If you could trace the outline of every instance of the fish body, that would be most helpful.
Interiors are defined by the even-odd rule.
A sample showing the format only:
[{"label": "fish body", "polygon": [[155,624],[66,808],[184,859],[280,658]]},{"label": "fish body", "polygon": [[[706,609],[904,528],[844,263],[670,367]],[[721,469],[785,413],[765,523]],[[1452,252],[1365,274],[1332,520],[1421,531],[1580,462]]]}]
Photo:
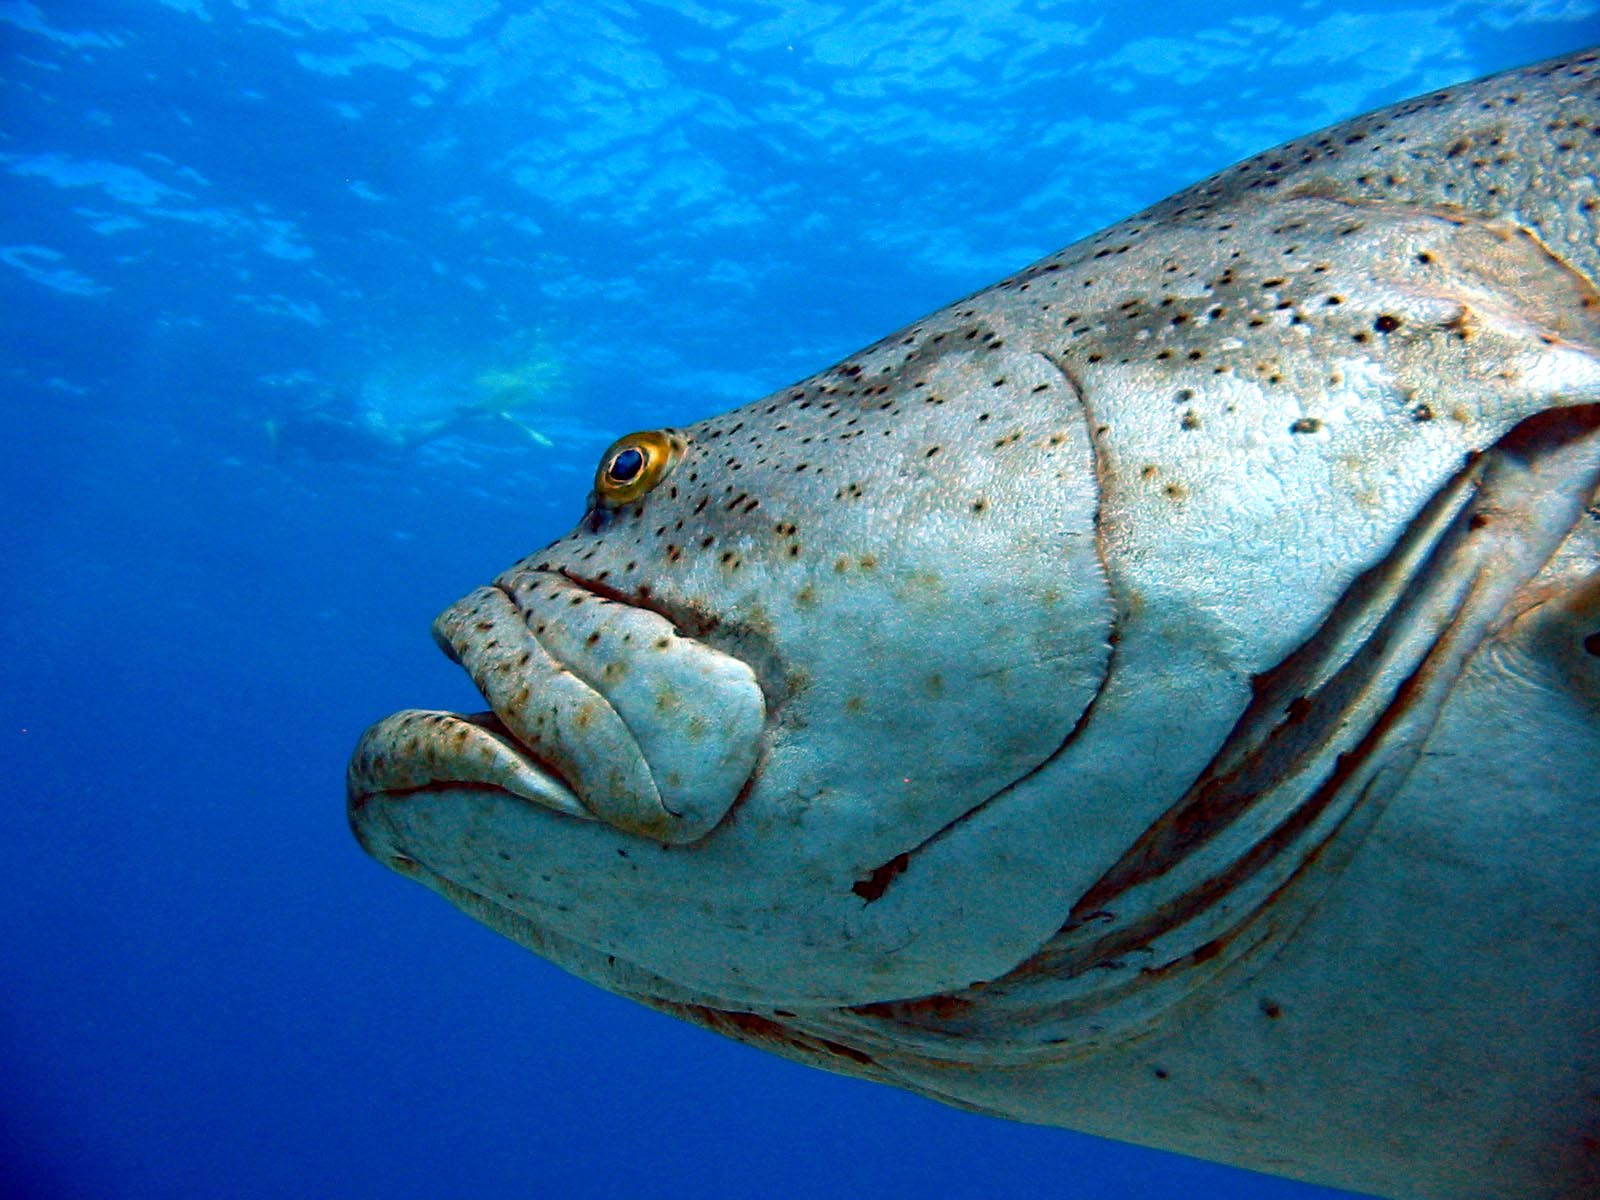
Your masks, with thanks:
[{"label": "fish body", "polygon": [[1388,1197],[1589,1197],[1600,1185],[1600,396],[1600,55],[1590,51],[1449,89],[1364,116],[1250,159],[931,316],[787,390],[686,428],[628,435],[605,453],[580,526],[442,613],[434,635],[486,693],[489,714],[399,713],[368,730],[349,768],[350,823],[368,851],[524,945],[606,988],[787,1056],[1002,1116],[1063,1126]]}]

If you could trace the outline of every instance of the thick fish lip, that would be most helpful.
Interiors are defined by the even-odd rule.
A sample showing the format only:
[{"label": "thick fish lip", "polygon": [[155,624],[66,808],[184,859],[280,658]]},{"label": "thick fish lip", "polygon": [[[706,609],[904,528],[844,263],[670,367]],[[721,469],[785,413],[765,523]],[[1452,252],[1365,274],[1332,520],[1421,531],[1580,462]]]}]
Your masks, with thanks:
[{"label": "thick fish lip", "polygon": [[494,713],[461,714],[424,710],[403,710],[376,723],[365,732],[356,747],[347,770],[348,813],[359,838],[358,814],[375,798],[398,799],[412,795],[468,787],[492,788],[566,816],[589,820],[596,819],[557,772],[535,760]]},{"label": "thick fish lip", "polygon": [[766,704],[753,672],[745,663],[679,631],[667,617],[592,589],[556,570],[520,567],[450,606],[435,620],[433,633],[444,652],[468,672],[493,709],[480,716],[406,711],[372,726],[358,746],[349,771],[351,824],[371,799],[461,787],[497,789],[564,816],[597,820],[626,832],[672,845],[695,841],[718,824],[753,779],[766,727]]}]

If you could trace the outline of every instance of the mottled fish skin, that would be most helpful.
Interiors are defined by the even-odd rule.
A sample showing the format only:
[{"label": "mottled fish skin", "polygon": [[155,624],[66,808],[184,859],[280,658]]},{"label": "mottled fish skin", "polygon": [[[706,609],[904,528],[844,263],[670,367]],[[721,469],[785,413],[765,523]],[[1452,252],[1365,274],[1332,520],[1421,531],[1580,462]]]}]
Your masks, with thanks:
[{"label": "mottled fish skin", "polygon": [[470,719],[406,711],[370,729],[350,767],[350,823],[367,850],[507,935],[602,986],[778,1053],[999,1115],[1066,1126],[1384,1196],[1457,1200],[1600,1195],[1600,570],[1600,53],[1585,52],[1407,101],[1256,156],[763,400],[692,426],[626,437],[606,456],[580,526],[445,612],[434,629],[496,710]]}]

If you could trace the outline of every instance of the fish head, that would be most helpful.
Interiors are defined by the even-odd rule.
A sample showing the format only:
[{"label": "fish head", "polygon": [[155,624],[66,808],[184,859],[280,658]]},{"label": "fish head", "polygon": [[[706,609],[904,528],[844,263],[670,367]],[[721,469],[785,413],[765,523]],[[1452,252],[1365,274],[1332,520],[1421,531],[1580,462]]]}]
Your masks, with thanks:
[{"label": "fish head", "polygon": [[998,975],[1029,955],[1061,921],[1061,898],[1007,874],[1007,841],[982,818],[1066,745],[1107,677],[1113,610],[1096,529],[1098,493],[1089,420],[1069,379],[1043,355],[1009,350],[996,330],[956,312],[899,334],[807,382],[698,425],[627,435],[602,455],[585,515],[573,531],[444,611],[433,627],[440,645],[467,669],[492,706],[484,715],[403,712],[369,729],[350,765],[350,822],[366,849],[508,935],[615,990],[698,997],[721,1004],[850,1004],[929,994]]}]

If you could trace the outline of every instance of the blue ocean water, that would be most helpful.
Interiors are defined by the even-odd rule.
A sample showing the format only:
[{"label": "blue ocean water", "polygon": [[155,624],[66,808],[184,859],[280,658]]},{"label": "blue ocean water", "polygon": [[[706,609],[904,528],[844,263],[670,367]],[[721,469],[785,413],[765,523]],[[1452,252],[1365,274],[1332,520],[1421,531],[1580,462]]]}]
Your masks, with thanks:
[{"label": "blue ocean water", "polygon": [[691,420],[785,385],[930,310],[1256,149],[1401,96],[1600,41],[1597,0],[1239,1],[1227,8],[962,0],[845,5],[767,0],[573,0],[523,7],[486,0],[206,0],[42,4],[0,1],[0,401],[3,405],[0,740],[8,783],[0,906],[0,1191],[36,1197],[453,1196],[1299,1198],[1335,1193],[1064,1132],[1004,1123],[786,1063],[652,1014],[567,977],[363,857],[344,827],[343,762],[366,723],[403,706],[480,708],[475,691],[426,634],[436,610],[572,524],[599,452],[619,432]]}]

